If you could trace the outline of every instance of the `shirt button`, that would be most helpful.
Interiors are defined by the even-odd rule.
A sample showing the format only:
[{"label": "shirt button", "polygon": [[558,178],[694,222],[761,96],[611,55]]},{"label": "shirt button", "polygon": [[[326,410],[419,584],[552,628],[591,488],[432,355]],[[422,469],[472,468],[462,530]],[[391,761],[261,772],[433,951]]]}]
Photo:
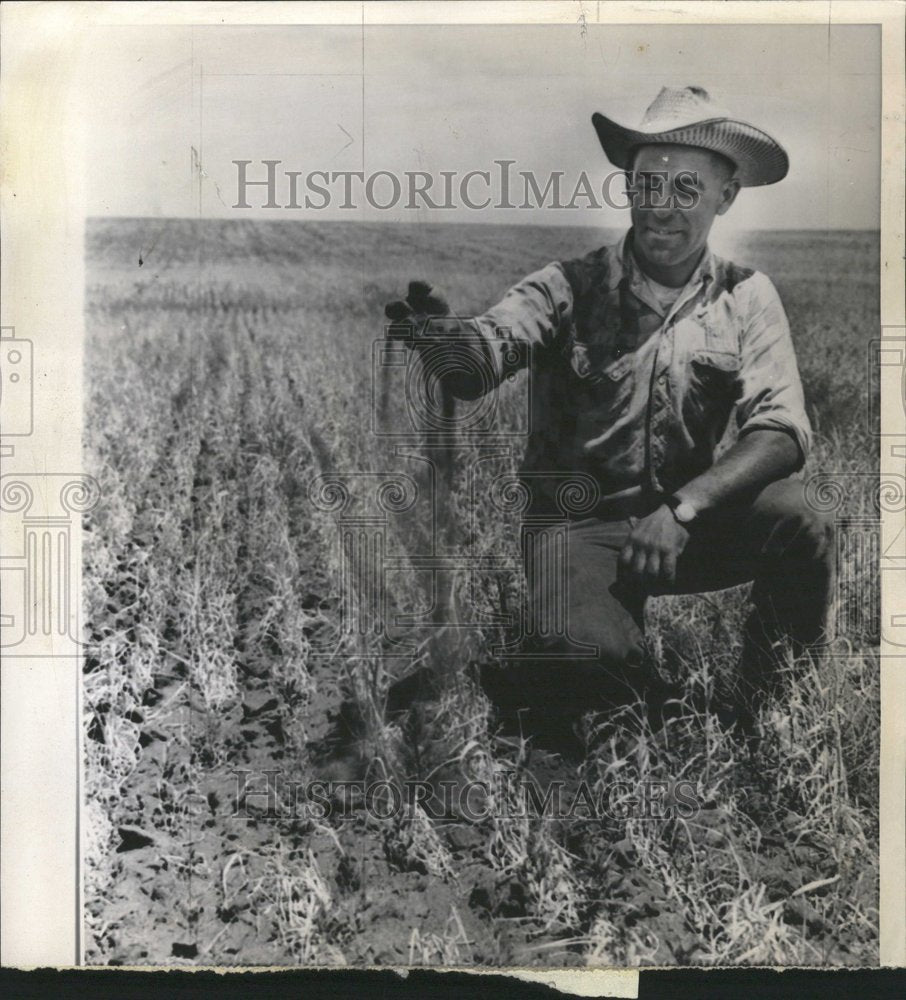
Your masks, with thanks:
[{"label": "shirt button", "polygon": [[663,375],[659,376],[657,380],[658,384],[663,385],[666,383],[667,379],[666,375],[662,374]]}]

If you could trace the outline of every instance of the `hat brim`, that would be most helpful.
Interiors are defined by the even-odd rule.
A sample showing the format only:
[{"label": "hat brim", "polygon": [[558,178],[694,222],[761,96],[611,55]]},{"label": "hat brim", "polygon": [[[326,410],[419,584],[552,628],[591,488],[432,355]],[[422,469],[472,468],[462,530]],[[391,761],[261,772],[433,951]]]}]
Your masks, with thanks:
[{"label": "hat brim", "polygon": [[611,163],[622,169],[630,169],[633,150],[639,146],[653,144],[673,144],[702,148],[716,152],[732,160],[737,166],[737,176],[742,186],[758,186],[775,183],[783,179],[789,171],[789,159],[784,148],[765,132],[745,122],[727,118],[710,119],[666,131],[646,132],[624,127],[599,113],[592,115],[592,121],[604,151]]}]

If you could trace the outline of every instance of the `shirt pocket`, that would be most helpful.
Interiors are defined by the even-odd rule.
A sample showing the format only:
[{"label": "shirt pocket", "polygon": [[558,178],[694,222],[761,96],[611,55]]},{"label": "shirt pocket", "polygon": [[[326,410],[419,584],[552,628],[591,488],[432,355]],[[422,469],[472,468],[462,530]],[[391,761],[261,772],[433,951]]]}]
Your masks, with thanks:
[{"label": "shirt pocket", "polygon": [[710,432],[708,436],[721,437],[739,393],[741,362],[738,351],[706,348],[694,352],[689,356],[686,389],[683,401],[683,414],[686,425],[692,432]]}]

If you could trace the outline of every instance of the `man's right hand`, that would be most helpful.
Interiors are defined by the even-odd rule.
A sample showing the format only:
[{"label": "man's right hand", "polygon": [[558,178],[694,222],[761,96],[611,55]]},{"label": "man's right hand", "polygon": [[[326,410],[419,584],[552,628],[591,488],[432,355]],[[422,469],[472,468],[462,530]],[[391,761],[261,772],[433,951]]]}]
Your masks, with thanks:
[{"label": "man's right hand", "polygon": [[406,299],[390,302],[385,307],[385,314],[392,324],[387,332],[390,337],[409,338],[414,333],[422,333],[427,320],[450,315],[450,308],[443,294],[424,281],[417,280],[410,282]]},{"label": "man's right hand", "polygon": [[[487,374],[489,363],[468,320],[450,320],[433,324],[430,320],[440,320],[451,315],[449,305],[441,292],[424,281],[411,281],[405,301],[397,300],[386,305],[385,314],[392,323],[387,330],[387,337],[406,341],[407,345],[429,356],[426,372],[440,378],[445,390],[461,400],[473,400],[484,394],[493,384],[493,377]],[[432,349],[438,345],[443,356]]]}]

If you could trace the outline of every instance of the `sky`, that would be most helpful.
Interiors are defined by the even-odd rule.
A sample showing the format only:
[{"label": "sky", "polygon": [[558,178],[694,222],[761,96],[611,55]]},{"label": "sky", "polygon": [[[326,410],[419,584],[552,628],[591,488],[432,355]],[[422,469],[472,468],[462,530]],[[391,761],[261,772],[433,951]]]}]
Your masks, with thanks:
[{"label": "sky", "polygon": [[[544,182],[553,171],[564,172],[565,202],[583,170],[598,190],[610,167],[590,123],[595,110],[633,127],[662,86],[701,85],[738,116],[773,134],[789,152],[792,170],[780,185],[743,190],[726,221],[734,229],[879,227],[880,30],[872,25],[637,26],[633,25],[462,26],[100,27],[93,29],[80,83],[86,144],[86,185],[89,215],[539,223],[618,226],[626,223],[626,212],[615,208],[541,209],[433,210],[425,207],[372,210],[358,192],[358,209],[340,209],[341,184],[331,187],[332,201],[326,209],[264,209],[264,189],[253,189],[247,209],[238,208],[238,159],[250,160],[248,178],[266,177],[263,159],[279,160],[280,205],[290,200],[284,171],[429,172],[438,177],[434,200],[441,199],[439,171],[493,170],[495,160],[514,160],[511,171],[533,171]],[[386,178],[373,189],[379,201],[391,199]]]}]

